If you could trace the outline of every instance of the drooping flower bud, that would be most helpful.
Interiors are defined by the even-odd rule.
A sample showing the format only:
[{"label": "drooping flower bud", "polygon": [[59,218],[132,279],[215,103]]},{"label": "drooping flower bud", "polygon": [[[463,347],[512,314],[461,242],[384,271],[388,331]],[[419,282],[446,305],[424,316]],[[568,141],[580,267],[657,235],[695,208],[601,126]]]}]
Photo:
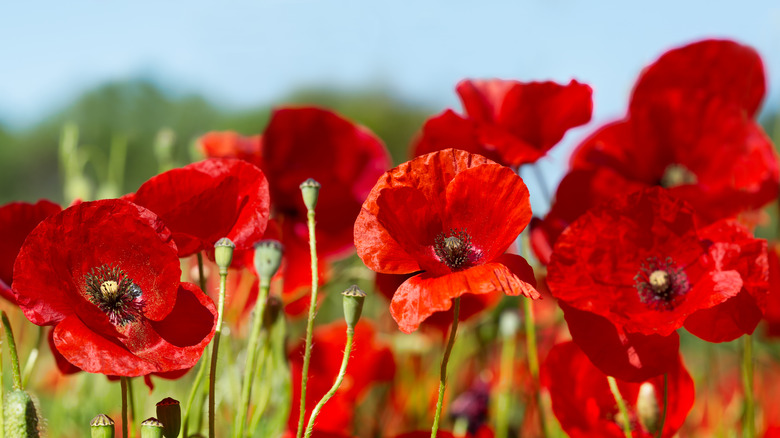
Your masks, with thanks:
[{"label": "drooping flower bud", "polygon": [[99,414],[92,419],[90,423],[91,431],[91,438],[115,438],[115,423],[111,418],[104,414]]},{"label": "drooping flower bud", "polygon": [[255,250],[254,263],[257,274],[260,280],[260,286],[269,286],[271,279],[278,269],[281,263],[283,251],[283,246],[279,241],[273,240],[262,240],[255,245]]},{"label": "drooping flower bud", "polygon": [[164,430],[163,423],[154,417],[150,417],[141,423],[141,438],[163,438],[164,434]]},{"label": "drooping flower bud", "polygon": [[353,329],[359,320],[362,312],[363,305],[366,295],[367,294],[356,285],[352,285],[342,293],[343,297],[343,306],[345,319],[348,327]]},{"label": "drooping flower bud", "polygon": [[221,238],[214,244],[215,252],[215,261],[220,269],[220,273],[225,273],[231,264],[235,245],[229,238]]},{"label": "drooping flower bud", "polygon": [[179,401],[169,397],[167,397],[156,404],[156,413],[157,417],[163,425],[164,429],[163,434],[166,438],[174,438],[178,437],[181,425],[181,409]]},{"label": "drooping flower bud", "polygon": [[5,395],[4,408],[4,429],[6,437],[31,438],[40,436],[39,426],[39,420],[36,406],[31,396],[26,392],[22,390],[14,390]]},{"label": "drooping flower bud", "polygon": [[321,186],[315,179],[310,178],[305,181],[299,186],[303,197],[304,203],[308,210],[314,210],[316,206],[318,200],[318,196]]},{"label": "drooping flower bud", "polygon": [[636,410],[639,421],[649,433],[655,435],[660,425],[661,411],[656,395],[655,388],[650,382],[645,382],[640,385],[636,406]]},{"label": "drooping flower bud", "polygon": [[263,317],[263,329],[269,330],[277,320],[282,311],[283,307],[282,299],[274,295],[270,295],[267,300],[265,310]]}]

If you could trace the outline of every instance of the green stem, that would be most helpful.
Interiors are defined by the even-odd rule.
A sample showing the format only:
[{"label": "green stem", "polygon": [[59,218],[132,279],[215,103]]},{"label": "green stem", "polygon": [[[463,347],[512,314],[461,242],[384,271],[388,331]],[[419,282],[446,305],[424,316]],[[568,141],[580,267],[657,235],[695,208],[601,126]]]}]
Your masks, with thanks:
[{"label": "green stem", "polygon": [[449,337],[441,363],[440,372],[440,378],[438,396],[435,414],[431,434],[431,438],[436,438],[439,426],[439,421],[441,414],[446,384],[447,368],[448,361],[453,347],[457,331],[459,320],[460,297],[458,297],[453,300],[453,321]]},{"label": "green stem", "polygon": [[[256,430],[270,399],[272,387],[271,385],[261,385],[260,388],[261,392],[257,404],[250,421],[250,430]],[[258,370],[265,370],[268,360],[269,362],[270,344],[270,329],[264,333],[266,337],[262,342],[261,356],[259,357],[258,364]]]},{"label": "green stem", "polygon": [[742,371],[744,394],[744,438],[756,438],[755,421],[755,405],[753,392],[754,370],[752,347],[752,335],[744,335],[744,341]]},{"label": "green stem", "polygon": [[668,407],[667,408],[668,402],[668,373],[664,373],[664,378],[663,410],[660,425],[656,434],[656,438],[661,438],[663,433],[664,428],[667,415]]},{"label": "green stem", "polygon": [[0,312],[8,343],[11,360],[13,379],[13,388],[16,390],[23,390],[23,385],[21,377],[19,361],[14,336],[10,322],[5,311]]},{"label": "green stem", "polygon": [[354,334],[354,327],[347,327],[347,338],[343,358],[339,372],[335,382],[328,392],[323,397],[314,408],[309,419],[306,429],[305,438],[310,438],[312,434],[315,421],[320,411],[325,404],[336,392],[340,386],[346,373],[348,363],[352,349]]},{"label": "green stem", "polygon": [[182,428],[178,437],[184,438],[188,437],[189,420],[193,404],[205,374],[205,370],[208,368],[207,361],[202,358],[200,362],[200,367],[194,381],[189,395],[187,401],[182,422]]},{"label": "green stem", "polygon": [[121,390],[122,422],[122,438],[128,438],[128,414],[127,391],[127,377],[123,376],[120,379]]},{"label": "green stem", "polygon": [[26,387],[30,377],[36,365],[40,350],[40,347],[44,337],[45,328],[42,326],[38,326],[38,330],[36,342],[33,348],[30,352],[26,361],[24,369],[22,373],[22,378],[23,386]]},{"label": "green stem", "polygon": [[243,438],[246,419],[253,380],[255,372],[258,348],[258,340],[260,336],[270,285],[261,279],[258,296],[254,312],[250,336],[247,347],[247,356],[240,402],[234,426],[235,430],[234,436],[237,438]]},{"label": "green stem", "polygon": [[620,413],[622,417],[621,425],[626,438],[632,438],[632,434],[631,429],[630,420],[626,404],[622,397],[618,387],[617,382],[613,376],[607,376],[608,383],[611,391],[618,407]]},{"label": "green stem", "polygon": [[500,365],[500,392],[498,398],[498,402],[496,418],[496,438],[507,438],[509,429],[509,417],[511,392],[513,383],[514,365],[514,360],[516,349],[516,339],[514,335],[503,337]]},{"label": "green stem", "polygon": [[215,438],[215,395],[216,373],[219,345],[221,334],[221,330],[223,323],[224,303],[225,299],[226,287],[227,268],[220,268],[219,276],[220,274],[218,309],[218,317],[215,332],[212,343],[210,371],[209,378],[209,395],[208,406],[209,438]]},{"label": "green stem", "polygon": [[[134,401],[133,382],[132,378],[127,378],[127,392],[129,412],[129,424],[135,424],[136,420],[136,411]],[[130,437],[133,437],[135,431],[132,427],[129,430]]]},{"label": "green stem", "polygon": [[313,328],[316,312],[318,288],[318,262],[316,248],[315,225],[315,210],[309,209],[307,213],[307,226],[308,224],[311,261],[312,283],[312,287],[308,317],[304,355],[301,379],[301,391],[298,426],[296,436],[296,438],[301,438],[303,433],[305,417],[305,406],[307,387],[309,363],[310,362]]},{"label": "green stem", "polygon": [[541,436],[545,438],[549,437],[545,412],[541,402],[541,396],[539,374],[539,365],[535,326],[535,321],[533,311],[533,301],[530,299],[522,299],[524,316],[524,322],[526,338],[528,367],[534,383],[534,399],[537,406],[541,432]]},{"label": "green stem", "polygon": [[204,264],[203,259],[202,252],[198,252],[197,255],[198,264],[199,280],[199,285],[202,292],[207,293],[206,288],[206,279],[204,273]]}]

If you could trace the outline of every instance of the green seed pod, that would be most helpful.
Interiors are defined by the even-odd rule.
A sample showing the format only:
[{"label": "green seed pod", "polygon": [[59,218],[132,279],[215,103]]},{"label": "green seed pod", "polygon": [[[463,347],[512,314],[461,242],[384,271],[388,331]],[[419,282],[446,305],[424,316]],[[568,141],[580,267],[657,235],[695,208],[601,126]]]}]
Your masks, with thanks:
[{"label": "green seed pod", "polygon": [[232,262],[233,252],[235,248],[235,244],[228,238],[220,238],[215,244],[215,261],[220,269],[220,273],[226,272]]},{"label": "green seed pod", "polygon": [[521,319],[517,312],[513,310],[507,310],[502,312],[499,318],[499,331],[504,338],[510,338],[514,336],[519,331],[521,323]]},{"label": "green seed pod", "polygon": [[647,431],[654,435],[658,432],[658,428],[660,427],[661,411],[654,386],[648,382],[643,382],[640,387],[637,399],[636,408],[637,416],[639,421]]},{"label": "green seed pod", "polygon": [[352,285],[342,293],[343,297],[343,306],[345,319],[348,327],[354,329],[360,318],[366,293],[360,289],[357,285]]},{"label": "green seed pod", "polygon": [[39,425],[39,420],[36,407],[34,401],[28,393],[22,390],[14,390],[5,395],[4,410],[4,429],[6,437],[31,438],[40,436]]},{"label": "green seed pod", "polygon": [[316,206],[318,200],[318,196],[321,186],[318,182],[311,178],[310,178],[305,181],[299,186],[303,197],[304,203],[308,210],[314,210]]},{"label": "green seed pod", "polygon": [[156,413],[157,417],[163,425],[164,429],[163,434],[166,438],[174,438],[178,437],[181,426],[181,409],[179,401],[169,397],[167,397],[156,404]]},{"label": "green seed pod", "polygon": [[154,417],[150,417],[141,423],[141,438],[163,438],[164,434],[164,430],[163,423]]},{"label": "green seed pod", "polygon": [[91,438],[115,438],[115,423],[111,418],[104,414],[99,414],[92,419],[90,423],[91,429]]},{"label": "green seed pod", "polygon": [[283,246],[279,241],[273,240],[262,240],[255,245],[254,265],[260,281],[260,286],[269,286],[271,279],[278,269],[281,263],[283,251]]}]

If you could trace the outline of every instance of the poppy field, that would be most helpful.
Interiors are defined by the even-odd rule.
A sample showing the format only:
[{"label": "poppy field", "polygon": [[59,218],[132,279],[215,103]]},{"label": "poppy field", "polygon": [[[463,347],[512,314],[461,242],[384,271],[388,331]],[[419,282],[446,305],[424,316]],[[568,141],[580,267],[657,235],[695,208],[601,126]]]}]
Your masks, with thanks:
[{"label": "poppy field", "polygon": [[[426,115],[400,160],[374,131],[327,107],[278,102],[262,132],[238,132],[228,127],[199,126],[188,163],[174,163],[164,146],[170,133],[161,130],[155,155],[139,158],[158,172],[128,192],[122,189],[127,152],[119,142],[101,162],[104,181],[93,192],[77,125],[62,126],[58,155],[65,201],[11,202],[0,206],[0,251],[2,427],[4,437],[387,437],[404,438],[613,437],[780,437],[780,272],[778,218],[780,171],[776,147],[757,117],[766,94],[766,74],[760,53],[737,41],[708,39],[669,48],[637,74],[622,118],[597,126],[590,122],[597,101],[588,83],[469,78],[452,85],[462,105]],[[584,128],[557,189],[540,170],[539,162],[574,128]],[[550,209],[541,215],[531,209],[531,196],[544,198]]]}]

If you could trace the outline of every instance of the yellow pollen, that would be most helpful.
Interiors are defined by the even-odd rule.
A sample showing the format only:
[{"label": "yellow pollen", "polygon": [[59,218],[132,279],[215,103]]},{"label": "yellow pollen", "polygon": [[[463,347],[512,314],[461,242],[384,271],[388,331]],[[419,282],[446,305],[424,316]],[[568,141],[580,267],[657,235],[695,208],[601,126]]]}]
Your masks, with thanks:
[{"label": "yellow pollen", "polygon": [[656,270],[650,274],[649,278],[649,282],[654,291],[662,291],[666,290],[669,285],[669,274],[664,270]]},{"label": "yellow pollen", "polygon": [[104,297],[115,297],[118,291],[119,287],[118,283],[115,281],[106,281],[101,284],[101,292]]}]

